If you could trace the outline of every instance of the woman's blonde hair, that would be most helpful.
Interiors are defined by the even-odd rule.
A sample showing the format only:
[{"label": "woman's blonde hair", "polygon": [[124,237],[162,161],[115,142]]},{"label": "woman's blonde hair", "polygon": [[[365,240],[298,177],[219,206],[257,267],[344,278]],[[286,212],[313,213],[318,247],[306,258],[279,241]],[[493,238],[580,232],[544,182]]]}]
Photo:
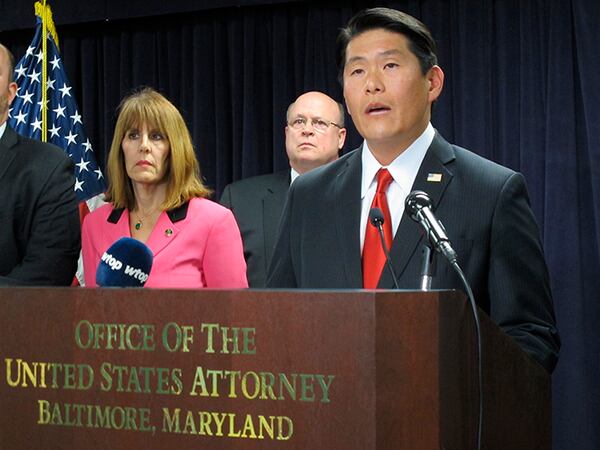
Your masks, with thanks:
[{"label": "woman's blonde hair", "polygon": [[125,135],[131,128],[140,128],[143,124],[158,131],[168,139],[170,146],[166,176],[167,182],[167,194],[162,206],[162,210],[169,210],[177,207],[195,197],[207,197],[212,193],[201,181],[200,169],[195,154],[190,134],[180,113],[174,105],[162,95],[151,88],[144,88],[124,98],[119,107],[119,113],[107,162],[107,176],[108,182],[107,201],[112,202],[115,208],[127,208],[131,210],[135,208],[136,202],[131,181],[126,172],[124,157],[121,145]]}]

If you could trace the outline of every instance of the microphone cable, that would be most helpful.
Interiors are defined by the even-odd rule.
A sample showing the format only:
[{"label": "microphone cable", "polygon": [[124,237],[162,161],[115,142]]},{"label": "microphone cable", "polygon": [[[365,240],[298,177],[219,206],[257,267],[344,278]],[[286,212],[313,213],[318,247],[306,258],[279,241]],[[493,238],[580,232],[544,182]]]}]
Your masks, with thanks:
[{"label": "microphone cable", "polygon": [[478,358],[478,377],[479,399],[478,421],[477,434],[477,449],[481,450],[482,438],[483,414],[483,401],[484,397],[483,386],[483,366],[482,361],[483,357],[482,338],[479,316],[473,293],[471,288],[463,272],[458,263],[455,260],[451,265],[452,267],[458,275],[462,282],[467,294],[475,323],[476,331]]},{"label": "microphone cable", "polygon": [[473,293],[471,288],[464,274],[457,261],[457,255],[451,245],[450,241],[447,236],[443,224],[434,215],[432,209],[432,201],[429,195],[425,192],[416,190],[411,192],[407,197],[405,201],[405,206],[411,218],[422,226],[432,247],[446,258],[459,277],[465,289],[471,308],[475,324],[477,343],[478,367],[479,406],[478,415],[477,438],[477,449],[481,450],[483,421],[483,402],[484,398],[483,387],[483,350],[479,316]]},{"label": "microphone cable", "polygon": [[383,225],[385,221],[384,216],[380,208],[374,206],[369,212],[369,219],[371,224],[376,227],[379,233],[381,243],[384,253],[386,260],[386,264],[392,276],[394,283],[395,289],[400,290],[397,280],[396,276],[391,263],[391,259],[385,240],[383,230]]}]

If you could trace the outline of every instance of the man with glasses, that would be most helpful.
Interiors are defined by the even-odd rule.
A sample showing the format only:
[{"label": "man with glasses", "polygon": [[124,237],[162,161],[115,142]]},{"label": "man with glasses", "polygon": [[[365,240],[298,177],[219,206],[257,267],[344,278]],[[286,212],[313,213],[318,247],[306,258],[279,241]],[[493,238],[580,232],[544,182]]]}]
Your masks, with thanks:
[{"label": "man with glasses", "polygon": [[308,92],[301,95],[288,107],[285,126],[286,148],[290,166],[290,170],[267,175],[248,178],[231,184],[225,187],[220,202],[233,211],[242,235],[247,266],[247,276],[250,287],[256,288],[265,287],[266,274],[277,234],[279,221],[289,186],[300,175],[337,159],[345,141],[344,115],[343,106],[328,96],[320,92]]}]

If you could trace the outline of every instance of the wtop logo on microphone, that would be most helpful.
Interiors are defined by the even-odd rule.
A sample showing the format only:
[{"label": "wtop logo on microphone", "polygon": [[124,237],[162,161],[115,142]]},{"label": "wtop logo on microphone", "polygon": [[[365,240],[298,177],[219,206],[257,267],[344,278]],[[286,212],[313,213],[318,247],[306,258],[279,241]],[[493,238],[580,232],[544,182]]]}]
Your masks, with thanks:
[{"label": "wtop logo on microphone", "polygon": [[[124,274],[130,277],[139,281],[142,285],[148,280],[148,275],[139,268],[135,268],[126,263]],[[107,252],[104,252],[101,258],[102,262],[106,264],[114,271],[120,271],[123,267],[123,262],[117,259]]]}]

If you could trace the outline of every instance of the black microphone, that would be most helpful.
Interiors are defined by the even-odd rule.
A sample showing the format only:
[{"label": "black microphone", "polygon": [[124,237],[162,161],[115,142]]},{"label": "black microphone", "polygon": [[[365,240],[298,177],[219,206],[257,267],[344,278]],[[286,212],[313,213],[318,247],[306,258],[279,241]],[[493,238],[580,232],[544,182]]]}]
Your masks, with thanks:
[{"label": "black microphone", "polygon": [[[428,236],[431,246],[448,260],[460,279],[465,289],[470,304],[474,319],[477,339],[478,357],[479,410],[478,416],[477,439],[477,449],[481,449],[483,418],[483,365],[482,361],[483,357],[482,339],[479,316],[474,296],[468,281],[464,273],[457,262],[457,255],[453,248],[442,224],[435,216],[431,209],[432,205],[431,199],[427,193],[417,190],[410,193],[407,197],[405,203],[406,210],[412,219],[422,225]],[[429,259],[432,256],[426,252],[425,258]]]},{"label": "black microphone", "polygon": [[383,230],[383,225],[385,221],[383,213],[380,208],[376,207],[372,207],[369,212],[369,219],[371,224],[378,229],[380,237],[382,247],[386,258],[386,262],[392,276],[396,290],[400,288],[399,287],[396,276],[391,263],[391,259],[389,253],[385,240]]},{"label": "black microphone", "polygon": [[102,256],[96,272],[96,282],[98,286],[105,287],[143,287],[148,278],[153,262],[153,255],[150,249],[143,243],[135,239],[127,237],[122,237],[114,243],[104,252]]},{"label": "black microphone", "polygon": [[430,244],[428,243],[423,245],[423,252],[422,250],[423,257],[421,273],[421,291],[427,291],[431,290],[431,283],[436,271],[436,265],[435,252],[431,248]]},{"label": "black microphone", "polygon": [[457,255],[453,248],[442,224],[436,217],[431,209],[432,205],[432,201],[428,194],[422,191],[413,191],[407,197],[405,203],[406,209],[412,219],[422,225],[426,232],[433,248],[444,256],[452,264],[457,263]]}]

